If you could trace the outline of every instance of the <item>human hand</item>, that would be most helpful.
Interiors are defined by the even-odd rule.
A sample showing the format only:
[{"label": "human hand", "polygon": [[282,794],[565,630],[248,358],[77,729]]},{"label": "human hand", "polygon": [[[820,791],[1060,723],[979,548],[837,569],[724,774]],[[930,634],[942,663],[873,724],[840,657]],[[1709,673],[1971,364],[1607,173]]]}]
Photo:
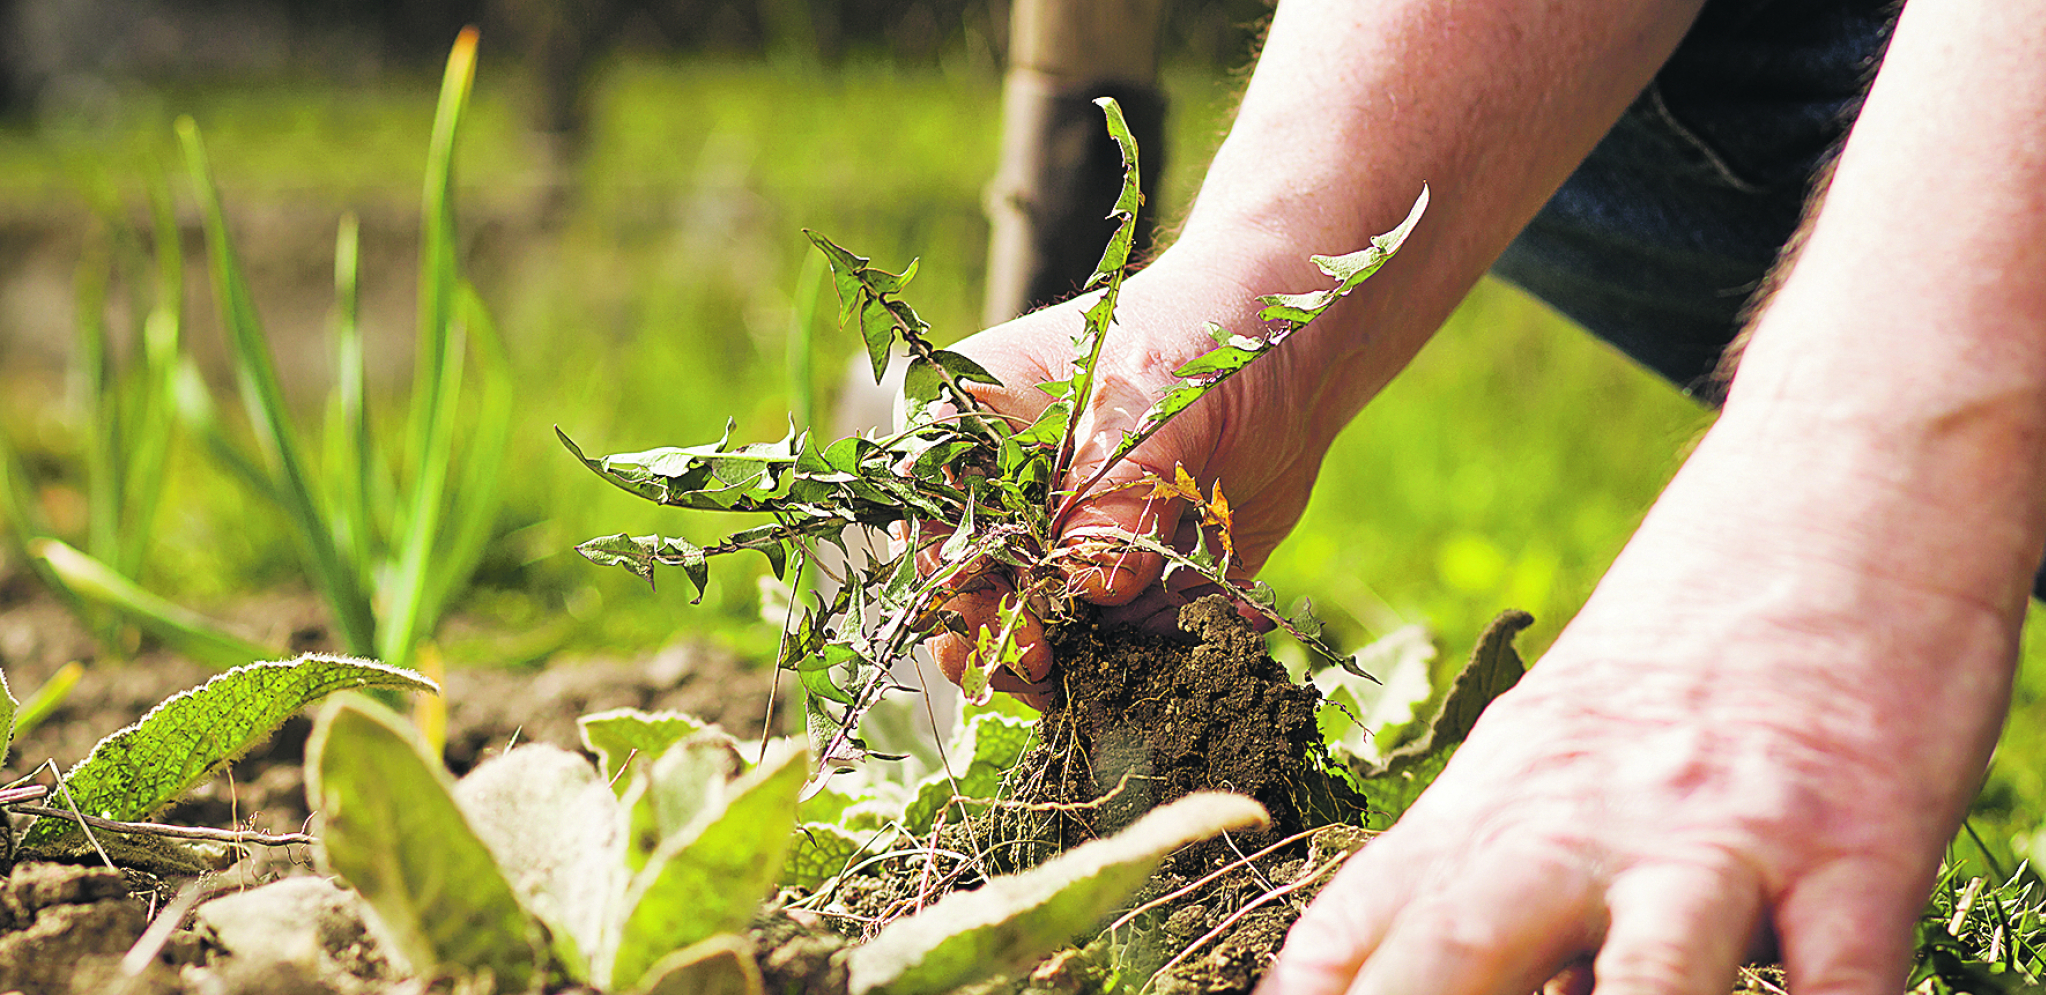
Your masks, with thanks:
[{"label": "human hand", "polygon": [[1793,991],[1874,995],[1898,992],[1910,961],[1912,928],[1942,853],[1977,786],[2007,700],[2017,613],[1842,564],[1844,558],[1791,555],[1783,535],[1736,520],[1704,533],[1682,512],[1648,523],[1574,623],[1515,689],[1495,702],[1437,781],[1395,827],[1353,858],[1299,922],[1261,990],[1268,995],[1523,994],[1550,982],[1550,992],[1644,993],[1702,995],[1728,991],[1742,958],[1775,946],[1789,970]]},{"label": "human hand", "polygon": [[[1183,503],[1131,485],[1153,475],[1170,481],[1181,467],[1208,493],[1218,480],[1234,511],[1229,580],[1246,583],[1298,519],[1335,427],[1315,399],[1327,388],[1326,367],[1303,357],[1314,349],[1304,333],[1209,393],[1105,474],[1055,523],[1067,554],[1063,583],[1070,595],[1104,607],[1104,621],[1170,632],[1179,606],[1214,585],[1180,574],[1161,586],[1162,558],[1113,546],[1115,536],[1152,536],[1183,549],[1192,549],[1200,522],[1181,516]],[[1242,333],[1257,331],[1255,294],[1275,289],[1269,282],[1257,288],[1169,254],[1129,279],[1097,367],[1094,402],[1080,417],[1074,462],[1062,486],[1075,489],[1095,477],[1111,450],[1159,396],[1180,382],[1172,371],[1214,347],[1202,325],[1215,320]],[[991,410],[1027,425],[1050,401],[1035,385],[1072,376],[1073,340],[1090,297],[1037,312],[981,333],[953,347],[994,373],[1004,386],[968,388]],[[960,583],[942,610],[957,613],[964,634],[998,628],[1001,605],[1016,592],[1014,579],[998,571],[977,570]],[[991,684],[1041,708],[1046,702],[1053,659],[1034,609],[1017,627],[1021,675],[996,673]],[[975,641],[959,631],[940,631],[927,642],[948,679],[960,680]],[[927,572],[938,565],[938,545],[927,530],[922,559]]]}]

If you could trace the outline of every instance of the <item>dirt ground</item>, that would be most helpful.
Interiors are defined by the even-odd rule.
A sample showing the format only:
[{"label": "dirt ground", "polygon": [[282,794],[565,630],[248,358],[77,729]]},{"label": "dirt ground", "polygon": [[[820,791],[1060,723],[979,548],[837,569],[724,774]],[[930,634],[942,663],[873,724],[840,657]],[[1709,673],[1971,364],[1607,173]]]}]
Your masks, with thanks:
[{"label": "dirt ground", "polygon": [[[1314,890],[1332,838],[1305,833],[1335,789],[1318,764],[1313,691],[1289,684],[1258,638],[1224,603],[1190,606],[1183,639],[1126,635],[1081,625],[1057,635],[1065,687],[1041,725],[1047,742],[1019,766],[1020,802],[1055,806],[1057,826],[1016,822],[1010,828],[1059,843],[1013,862],[1018,867],[1126,824],[1150,808],[1194,790],[1229,788],[1260,798],[1276,817],[1272,831],[1213,842],[1177,854],[1136,901],[1164,900],[1131,919],[1122,954],[1154,967],[1179,959],[1153,988],[1169,995],[1248,993]],[[196,883],[98,867],[23,863],[0,883],[0,992],[354,993],[438,990],[399,977],[349,894],[315,875],[304,846],[262,851]],[[576,716],[618,706],[687,711],[741,730],[757,728],[768,691],[767,677],[727,654],[678,642],[644,658],[559,660],[542,670],[461,670],[447,675],[448,762],[459,773],[517,740],[577,747]],[[100,737],[132,722],[163,697],[205,681],[211,669],[156,651],[123,663],[96,659],[94,644],[62,607],[15,581],[0,586],[0,664],[21,695],[71,659],[87,661],[86,677],[49,719],[19,740],[6,766],[10,779],[79,760]],[[234,768],[159,817],[168,822],[291,832],[307,823],[300,765],[310,722],[301,716]],[[795,992],[842,990],[844,974],[830,955],[858,938],[827,914],[786,910],[806,896],[785,894],[754,935],[764,976]],[[333,650],[315,599],[300,594],[247,605],[234,617],[266,620],[258,634],[306,650]],[[1100,945],[1055,956],[1032,974],[988,991],[1096,991],[1106,976],[1107,947]],[[936,891],[905,904],[899,881],[848,882],[844,892],[907,913]],[[1171,894],[1212,874],[1215,880],[1181,897]],[[1300,837],[1265,854],[1250,853],[1290,835]],[[977,879],[957,875],[951,885],[970,888]],[[250,890],[275,879],[291,885]],[[149,928],[161,919],[185,928]]]}]

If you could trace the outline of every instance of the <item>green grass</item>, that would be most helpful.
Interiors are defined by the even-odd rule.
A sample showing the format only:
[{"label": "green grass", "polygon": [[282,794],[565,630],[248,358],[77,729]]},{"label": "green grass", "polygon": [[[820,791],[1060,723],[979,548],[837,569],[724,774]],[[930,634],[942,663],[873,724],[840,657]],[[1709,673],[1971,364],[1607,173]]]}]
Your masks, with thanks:
[{"label": "green grass", "polygon": [[[603,79],[578,200],[552,233],[520,226],[538,196],[540,161],[518,128],[522,83],[495,60],[487,42],[457,167],[462,214],[489,264],[469,268],[498,318],[520,384],[498,541],[485,556],[482,586],[457,607],[475,622],[445,641],[453,659],[523,659],[557,646],[639,648],[693,632],[764,657],[771,635],[755,624],[756,590],[743,571],[721,571],[701,607],[688,607],[685,583],[650,592],[621,571],[596,569],[568,550],[575,541],[608,532],[674,530],[672,517],[591,477],[552,441],[555,422],[595,452],[710,441],[732,416],[740,438],[779,438],[790,402],[783,364],[809,226],[891,268],[924,257],[910,300],[947,341],[975,328],[985,251],[982,192],[996,165],[999,85],[991,75],[863,68],[799,71],[733,62],[622,63]],[[1527,644],[1538,653],[1573,614],[1709,417],[1673,390],[1503,286],[1484,284],[1412,367],[1337,442],[1299,532],[1274,555],[1266,576],[1285,595],[1310,594],[1353,642],[1407,621],[1429,622],[1455,659],[1500,608],[1525,607],[1540,619]],[[343,208],[410,210],[424,160],[434,81],[424,76],[358,90],[305,84],[159,94],[114,121],[9,135],[0,145],[0,205],[20,214],[50,210],[101,175],[139,192],[133,163],[171,159],[170,117],[189,111],[204,130],[229,210],[288,202],[321,218],[305,238],[328,243]],[[186,451],[175,460],[149,575],[155,590],[205,603],[291,577],[288,532]],[[2035,636],[1981,819],[1994,848],[2037,834],[2046,793],[2046,644]],[[1172,79],[1175,112],[1161,210],[1180,212],[1223,125],[1234,82],[1187,74]],[[15,396],[5,411],[63,465],[81,445]],[[856,343],[828,332],[818,338],[815,371],[825,405]],[[410,266],[364,260],[363,286],[413,280]],[[379,417],[397,418],[403,395],[373,397]],[[190,338],[219,334],[196,322]]]}]

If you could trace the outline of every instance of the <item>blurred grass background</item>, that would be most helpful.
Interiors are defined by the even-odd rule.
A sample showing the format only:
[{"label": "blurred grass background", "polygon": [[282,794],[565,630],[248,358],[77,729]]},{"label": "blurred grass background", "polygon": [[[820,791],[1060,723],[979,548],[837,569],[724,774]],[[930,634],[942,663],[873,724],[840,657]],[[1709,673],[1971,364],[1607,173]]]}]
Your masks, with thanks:
[{"label": "blurred grass background", "polygon": [[[503,475],[506,504],[477,587],[462,600],[441,645],[451,662],[542,663],[552,655],[595,650],[646,651],[681,635],[718,641],[764,661],[774,635],[757,621],[757,557],[726,564],[697,608],[679,581],[652,592],[622,571],[596,569],[569,550],[583,538],[620,531],[712,534],[599,482],[560,450],[549,428],[556,423],[593,452],[712,441],[732,418],[740,439],[780,437],[790,405],[782,363],[800,303],[793,296],[810,226],[891,268],[924,259],[909,298],[946,341],[975,330],[987,250],[982,193],[997,164],[999,76],[991,62],[960,57],[907,66],[883,59],[622,58],[595,79],[585,151],[564,184],[521,120],[526,80],[492,58],[489,39],[457,166],[468,267],[499,320],[519,378],[518,424]],[[1710,417],[1674,390],[1506,287],[1487,281],[1414,364],[1336,443],[1302,525],[1264,575],[1285,596],[1313,596],[1341,641],[1354,645],[1411,621],[1432,626],[1453,665],[1499,609],[1525,607],[1540,620],[1525,646],[1537,655],[1569,619]],[[346,207],[363,213],[365,315],[373,358],[395,372],[409,362],[417,191],[432,110],[432,77],[390,71],[365,84],[315,80],[191,84],[151,91],[87,119],[45,119],[0,130],[0,236],[12,244],[0,317],[0,416],[32,452],[44,503],[61,526],[77,498],[79,439],[61,389],[70,271],[95,225],[90,203],[118,198],[137,211],[152,163],[172,163],[171,117],[190,112],[205,131],[232,221],[247,244],[259,307],[277,335],[307,343],[285,372],[310,405],[323,394],[333,223]],[[169,597],[204,606],[297,581],[285,523],[252,502],[187,446],[179,459],[147,583]],[[2038,640],[2029,637],[2016,713],[1978,815],[2000,861],[2033,852],[2046,790],[2046,673]],[[1168,74],[1172,111],[1166,187],[1151,200],[1168,218],[1185,209],[1240,83],[1229,74],[1187,65]],[[816,389],[832,394],[854,343],[820,328]],[[219,352],[206,291],[194,285],[191,339]],[[379,414],[399,418],[406,384],[375,379]]]}]

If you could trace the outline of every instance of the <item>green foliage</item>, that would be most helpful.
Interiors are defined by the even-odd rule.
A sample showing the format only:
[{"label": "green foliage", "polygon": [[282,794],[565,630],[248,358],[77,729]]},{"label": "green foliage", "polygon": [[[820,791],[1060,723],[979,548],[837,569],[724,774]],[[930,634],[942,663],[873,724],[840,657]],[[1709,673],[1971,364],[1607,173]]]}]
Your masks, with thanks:
[{"label": "green foliage", "polygon": [[577,722],[584,747],[599,757],[602,775],[623,794],[627,782],[618,781],[620,772],[636,757],[651,760],[662,755],[672,746],[706,729],[707,725],[694,717],[675,712],[650,713],[630,708],[621,708],[581,716]]},{"label": "green foliage", "polygon": [[1031,870],[993,879],[976,890],[953,892],[915,915],[888,925],[870,942],[853,950],[846,959],[851,994],[934,995],[989,975],[1011,971],[1066,943],[1099,921],[1150,875],[1161,858],[1180,847],[1227,831],[1263,827],[1269,821],[1261,805],[1242,796],[1218,793],[1195,793],[1156,810],[1115,836],[1083,844]]},{"label": "green foliage", "polygon": [[1419,737],[1388,753],[1379,761],[1361,760],[1352,764],[1358,790],[1367,803],[1363,818],[1367,828],[1388,829],[1435,779],[1457,747],[1468,735],[1484,708],[1519,681],[1526,668],[1514,646],[1514,637],[1534,622],[1532,616],[1522,611],[1510,610],[1500,613],[1484,631],[1469,661],[1453,682],[1439,709]]},{"label": "green foliage", "polygon": [[[416,972],[489,973],[500,990],[519,990],[550,978],[617,992],[752,991],[757,979],[748,948],[739,937],[777,881],[803,861],[802,841],[842,830],[812,826],[797,831],[798,796],[809,772],[803,750],[787,741],[770,742],[760,765],[748,768],[723,732],[686,716],[615,712],[585,718],[585,737],[607,743],[606,756],[667,742],[654,758],[624,768],[630,785],[620,796],[583,757],[545,745],[518,746],[453,783],[405,722],[373,702],[348,696],[323,708],[308,747],[308,800],[326,819],[315,851],[321,863],[363,894]],[[913,993],[969,982],[1053,950],[1093,924],[1174,848],[1225,830],[1265,823],[1262,808],[1238,796],[1206,795],[1180,801],[1111,839],[1087,845],[1025,874],[992,879],[968,901],[947,901],[889,927],[870,953],[854,955],[856,990]],[[1013,762],[1021,747],[1016,720],[985,715],[976,722],[974,763]],[[815,849],[806,881],[824,882],[857,852],[857,843],[833,865]]]},{"label": "green foliage", "polygon": [[2037,894],[2037,879],[2022,870],[1999,886],[1981,877],[1969,877],[1948,866],[1943,872],[1916,927],[1914,965],[1906,988],[1917,995],[2031,995],[2046,989],[2046,902]]},{"label": "green foliage", "polygon": [[[311,703],[342,690],[365,687],[437,692],[434,683],[411,672],[370,661],[309,653],[291,661],[250,664],[222,673],[200,686],[166,699],[135,723],[106,737],[63,776],[57,796],[86,814],[125,822],[146,818],[266,738],[287,719]],[[24,846],[45,845],[76,831],[76,823],[46,817],[33,824],[23,836]]]},{"label": "green foliage", "polygon": [[[226,667],[277,656],[146,590],[139,584],[177,421],[239,481],[285,514],[309,580],[325,599],[345,647],[354,654],[405,665],[479,561],[496,513],[498,470],[512,418],[509,364],[486,312],[455,264],[451,170],[455,138],[474,75],[476,35],[467,31],[451,51],[429,149],[422,240],[420,344],[402,487],[394,486],[367,412],[363,347],[357,316],[359,239],[353,216],[344,218],[336,242],[338,384],[331,400],[322,467],[316,464],[284,397],[273,354],[228,227],[205,144],[189,116],[176,128],[205,231],[210,274],[244,410],[257,444],[253,453],[233,438],[181,344],[182,256],[167,192],[152,189],[158,277],[153,301],[138,329],[135,376],[119,377],[104,316],[108,264],[90,258],[81,269],[79,357],[90,410],[87,437],[88,533],[84,551],[59,542],[34,509],[17,453],[0,439],[0,499],[10,542],[51,588],[80,608],[110,607],[181,652]],[[479,400],[463,405],[464,360],[472,355],[481,372]],[[466,447],[457,444],[457,423],[468,424]]]},{"label": "green foliage", "polygon": [[[966,633],[976,645],[967,683],[978,698],[991,671],[1016,664],[1015,634],[1025,603],[1054,624],[1076,610],[1064,578],[1072,562],[1140,548],[1163,556],[1169,573],[1188,571],[1225,588],[1235,559],[1227,499],[1218,486],[1203,495],[1184,472],[1152,485],[1183,499],[1221,536],[1221,549],[1176,550],[1149,535],[1060,544],[1058,526],[1083,488],[1061,490],[1075,459],[1077,414],[1094,401],[1094,371],[1111,326],[1142,196],[1137,187],[1137,151],[1114,101],[1102,100],[1109,130],[1123,151],[1124,181],[1112,214],[1119,224],[1089,285],[1099,287],[1074,338],[1073,377],[1041,386],[1053,399],[1034,425],[1014,426],[982,407],[967,387],[996,381],[974,362],[931,345],[928,324],[899,296],[918,268],[892,273],[814,233],[809,236],[832,269],[843,327],[856,328],[878,381],[895,345],[909,353],[904,378],[908,422],[899,432],[822,444],[794,428],[778,442],[732,445],[729,428],[718,442],[592,458],[564,434],[561,440],[578,461],[623,490],[660,505],[694,510],[766,514],[773,520],[705,546],[672,536],[617,534],[587,541],[578,550],[598,564],[621,566],[650,581],[657,566],[678,566],[701,597],[713,558],[742,550],[761,551],[779,577],[791,560],[800,572],[822,542],[841,545],[848,527],[889,528],[902,540],[893,551],[855,566],[830,604],[816,598],[790,614],[777,664],[801,679],[818,763],[837,769],[869,755],[859,735],[861,719],[891,685],[885,665],[959,620],[943,606],[973,574],[992,568],[1006,572],[1018,593],[1004,606],[1001,632]],[[1425,192],[1406,222],[1357,255],[1316,260],[1338,285],[1318,294],[1270,299],[1270,338],[1234,338],[1182,369],[1183,380],[1117,449],[1120,460],[1145,437],[1350,291],[1397,250],[1425,207]],[[1255,587],[1245,597],[1274,623],[1331,658],[1310,615],[1279,613],[1269,588]],[[937,559],[935,569],[918,570],[919,553]]]},{"label": "green foliage", "polygon": [[361,893],[386,928],[391,939],[415,970],[431,971],[443,964],[488,973],[504,988],[524,991],[540,973],[543,943],[539,926],[524,910],[492,855],[473,831],[449,791],[449,776],[405,721],[372,702],[339,699],[323,709],[308,743],[306,769],[308,805],[323,816],[316,853],[324,869],[341,877]]}]

